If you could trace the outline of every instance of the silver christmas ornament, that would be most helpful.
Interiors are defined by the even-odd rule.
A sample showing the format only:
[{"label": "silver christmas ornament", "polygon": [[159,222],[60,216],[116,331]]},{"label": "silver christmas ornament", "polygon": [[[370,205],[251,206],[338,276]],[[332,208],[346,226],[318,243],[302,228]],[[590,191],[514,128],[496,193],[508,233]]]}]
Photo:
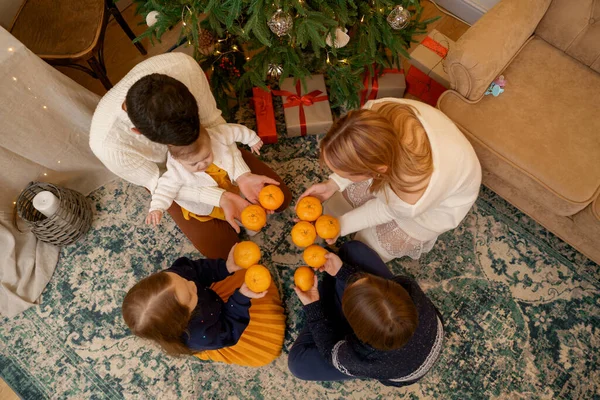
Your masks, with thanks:
[{"label": "silver christmas ornament", "polygon": [[408,10],[398,4],[390,13],[387,18],[388,24],[395,30],[400,30],[405,28],[409,23],[411,18],[411,14]]},{"label": "silver christmas ornament", "polygon": [[267,73],[270,78],[278,79],[281,75],[283,71],[283,69],[281,65],[277,64],[269,64],[268,67]]},{"label": "silver christmas ornament", "polygon": [[346,46],[349,43],[350,39],[349,35],[347,35],[347,29],[338,27],[335,32],[335,38],[332,39],[330,34],[327,35],[326,40],[326,44],[331,47],[341,48]]},{"label": "silver christmas ornament", "polygon": [[283,36],[289,33],[293,26],[293,20],[290,14],[279,9],[278,9],[268,22],[268,25],[271,31],[279,37]]},{"label": "silver christmas ornament", "polygon": [[158,11],[152,11],[148,13],[146,17],[146,22],[148,26],[148,27],[152,27],[157,21],[160,14]]}]

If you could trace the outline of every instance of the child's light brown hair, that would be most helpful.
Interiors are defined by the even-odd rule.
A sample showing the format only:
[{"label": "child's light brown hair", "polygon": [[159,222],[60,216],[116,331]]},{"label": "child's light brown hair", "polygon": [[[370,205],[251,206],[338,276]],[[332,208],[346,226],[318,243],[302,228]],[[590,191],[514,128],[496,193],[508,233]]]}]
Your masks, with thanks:
[{"label": "child's light brown hair", "polygon": [[[418,112],[413,106],[389,102],[382,105],[375,111],[365,109],[352,111],[335,122],[320,144],[322,161],[326,157],[331,166],[340,171],[353,175],[368,175],[374,179],[370,188],[371,192],[379,191],[386,185],[406,193],[416,192],[422,189],[424,183],[428,181],[433,171],[433,162],[430,143],[424,127],[416,116]],[[388,167],[384,173],[380,169],[383,165]]]},{"label": "child's light brown hair", "polygon": [[408,292],[399,284],[393,281],[369,274],[357,274],[345,289],[342,299],[342,305],[343,313],[358,339],[379,350],[392,350],[399,349],[407,343],[414,333],[418,325],[418,314],[415,306]]},{"label": "child's light brown hair", "polygon": [[197,154],[203,146],[207,143],[208,133],[204,128],[201,128],[197,140],[188,145],[184,146],[175,146],[169,145],[168,149],[173,158],[180,160],[185,160],[192,155]]},{"label": "child's light brown hair", "polygon": [[142,280],[132,287],[125,297],[122,307],[122,313],[125,321],[132,333],[137,336],[154,341],[161,346],[164,351],[170,355],[178,356],[193,353],[183,342],[182,335],[186,332],[191,313],[187,307],[179,303],[176,297],[171,279],[167,273],[159,272]]}]

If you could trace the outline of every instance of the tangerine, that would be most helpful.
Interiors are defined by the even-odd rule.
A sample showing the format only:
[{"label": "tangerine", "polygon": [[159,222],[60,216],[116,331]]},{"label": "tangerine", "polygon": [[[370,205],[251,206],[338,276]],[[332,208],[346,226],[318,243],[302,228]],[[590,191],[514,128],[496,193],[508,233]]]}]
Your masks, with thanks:
[{"label": "tangerine", "polygon": [[325,264],[326,260],[325,255],[328,253],[326,249],[318,245],[311,245],[304,250],[303,257],[304,261],[310,266],[314,268],[320,268]]},{"label": "tangerine", "polygon": [[297,268],[294,274],[294,282],[296,286],[302,291],[306,291],[312,288],[314,284],[314,272],[311,268],[304,266]]},{"label": "tangerine", "polygon": [[335,238],[339,235],[340,231],[340,225],[338,219],[334,217],[327,215],[322,215],[316,220],[315,225],[316,231],[319,236],[324,239],[331,239]]},{"label": "tangerine", "polygon": [[257,264],[261,257],[261,252],[259,246],[253,242],[249,241],[242,241],[235,246],[233,255],[235,264],[243,268],[248,268],[253,265]]},{"label": "tangerine", "polygon": [[246,270],[245,278],[245,282],[248,288],[252,291],[256,293],[260,293],[268,289],[271,283],[271,276],[269,271],[266,267],[257,264],[250,267]]},{"label": "tangerine", "polygon": [[264,208],[268,210],[276,210],[283,204],[284,200],[284,195],[282,190],[278,187],[274,185],[268,185],[263,187],[259,193],[259,202],[262,206]]},{"label": "tangerine", "polygon": [[241,221],[244,226],[249,229],[254,231],[258,231],[263,228],[266,224],[266,212],[261,206],[257,205],[250,205],[245,208],[241,213]]},{"label": "tangerine", "polygon": [[320,201],[316,197],[310,196],[306,196],[299,201],[296,206],[296,213],[300,220],[307,221],[311,222],[316,220],[322,213],[323,209]]},{"label": "tangerine", "polygon": [[315,240],[317,235],[314,226],[310,222],[304,221],[300,221],[294,225],[291,231],[291,235],[293,243],[300,247],[305,247],[309,246],[313,244]]}]

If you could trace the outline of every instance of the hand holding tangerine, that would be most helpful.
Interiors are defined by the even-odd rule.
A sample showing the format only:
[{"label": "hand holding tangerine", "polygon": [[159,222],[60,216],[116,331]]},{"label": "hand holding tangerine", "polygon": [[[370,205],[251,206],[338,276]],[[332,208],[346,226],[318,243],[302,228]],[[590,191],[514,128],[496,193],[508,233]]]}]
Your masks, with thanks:
[{"label": "hand holding tangerine", "polygon": [[294,274],[294,280],[295,286],[304,292],[308,290],[313,287],[314,281],[314,277],[315,275],[313,269],[305,266],[297,268]]}]

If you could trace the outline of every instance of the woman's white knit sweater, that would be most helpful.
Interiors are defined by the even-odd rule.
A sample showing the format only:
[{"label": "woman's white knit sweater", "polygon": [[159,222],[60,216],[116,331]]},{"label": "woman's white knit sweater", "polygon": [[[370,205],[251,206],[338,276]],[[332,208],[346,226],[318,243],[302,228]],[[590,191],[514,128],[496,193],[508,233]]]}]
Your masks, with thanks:
[{"label": "woman's white knit sweater", "polygon": [[[434,170],[427,188],[422,197],[413,205],[404,202],[388,187],[374,194],[375,198],[345,214],[340,218],[341,236],[386,223],[395,220],[400,228],[411,237],[421,241],[433,240],[442,233],[456,228],[470,209],[478,196],[481,182],[481,168],[477,157],[471,145],[453,122],[440,111],[422,102],[403,99],[385,98],[367,102],[363,108],[369,109],[378,103],[393,102],[411,105],[418,111],[418,117],[426,132],[431,145]],[[342,191],[353,182],[334,174],[330,178],[335,181]]]},{"label": "woman's white knit sweater", "polygon": [[[192,173],[185,169],[181,163],[172,157],[170,152],[167,157],[167,171],[159,178],[157,186],[152,196],[150,211],[157,210],[163,211],[169,208],[182,186],[204,188],[204,194],[193,201],[187,200],[177,200],[180,206],[198,215],[209,215],[213,208],[219,206],[218,200],[224,191],[210,175],[205,172]],[[222,124],[212,128],[206,129],[211,139],[211,147],[213,155],[213,164],[226,171],[230,179],[234,181],[249,170],[247,166],[242,166],[235,160],[241,154],[235,143],[240,142],[251,147],[261,140],[255,132],[241,125],[233,124]]]},{"label": "woman's white knit sweater", "polygon": [[[184,83],[197,101],[201,126],[207,128],[226,123],[217,107],[204,72],[193,58],[181,53],[167,53],[149,58],[136,66],[102,98],[93,116],[90,133],[90,146],[95,155],[102,161],[107,168],[121,178],[134,184],[146,187],[153,194],[155,190],[160,176],[160,167],[164,168],[167,157],[167,146],[152,142],[142,135],[134,133],[131,129],[135,127],[122,107],[127,93],[131,86],[144,76],[154,73],[165,74]],[[214,191],[210,192],[204,187],[182,186],[175,200],[194,201],[201,197],[212,204],[218,204],[221,195]],[[249,170],[238,151],[234,160],[237,171]]]}]

